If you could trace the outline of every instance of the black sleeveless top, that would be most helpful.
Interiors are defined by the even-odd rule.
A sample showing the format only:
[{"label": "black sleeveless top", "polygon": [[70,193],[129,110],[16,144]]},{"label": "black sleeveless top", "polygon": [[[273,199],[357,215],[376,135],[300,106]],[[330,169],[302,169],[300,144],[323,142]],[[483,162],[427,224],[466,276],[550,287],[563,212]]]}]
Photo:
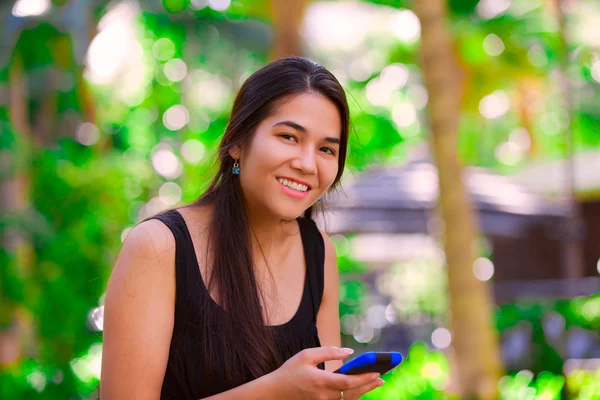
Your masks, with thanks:
[{"label": "black sleeveless top", "polygon": [[[205,321],[189,321],[202,313],[195,309],[209,305],[220,307],[211,297],[202,279],[191,236],[185,221],[179,212],[173,209],[158,214],[150,218],[162,221],[173,233],[176,245],[176,298],[174,326],[167,367],[162,387],[161,400],[196,400],[214,395],[230,389],[220,378],[219,371],[215,371],[211,383],[205,380],[203,370],[203,355],[194,344],[202,340],[203,330],[199,328]],[[320,232],[312,219],[298,218],[306,265],[306,272],[302,299],[295,315],[287,322],[281,325],[273,326],[277,349],[281,359],[285,361],[305,348],[320,347],[316,319],[324,289],[324,242]],[[324,363],[320,363],[317,368],[324,369]]]}]

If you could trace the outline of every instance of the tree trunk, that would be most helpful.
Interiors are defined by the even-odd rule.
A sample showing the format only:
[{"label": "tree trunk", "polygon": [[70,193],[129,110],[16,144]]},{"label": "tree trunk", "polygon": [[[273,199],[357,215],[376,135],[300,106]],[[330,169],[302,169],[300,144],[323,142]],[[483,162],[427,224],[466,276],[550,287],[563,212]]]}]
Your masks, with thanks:
[{"label": "tree trunk", "polygon": [[412,4],[421,22],[422,38],[421,49],[424,78],[429,94],[428,115],[431,128],[431,145],[439,173],[439,208],[445,225],[444,246],[446,257],[450,302],[450,322],[458,387],[464,399],[474,396],[484,399],[497,399],[497,383],[502,373],[500,354],[491,311],[492,301],[486,284],[476,279],[472,269],[475,258],[475,245],[478,234],[472,208],[462,181],[462,169],[457,157],[457,133],[460,111],[461,77],[451,40],[445,24],[446,15],[445,0],[417,0]]},{"label": "tree trunk", "polygon": [[271,0],[272,19],[275,26],[275,43],[269,57],[273,60],[288,56],[300,56],[304,53],[301,41],[301,27],[305,13],[306,6],[310,3],[310,0]]}]

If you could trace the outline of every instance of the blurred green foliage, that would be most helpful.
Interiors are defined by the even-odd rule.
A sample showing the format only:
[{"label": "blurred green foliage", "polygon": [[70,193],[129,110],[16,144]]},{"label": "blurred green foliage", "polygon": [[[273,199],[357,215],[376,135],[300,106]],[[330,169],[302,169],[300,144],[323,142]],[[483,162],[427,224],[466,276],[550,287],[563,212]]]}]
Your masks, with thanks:
[{"label": "blurred green foliage", "polygon": [[410,349],[405,360],[397,367],[381,377],[387,383],[362,397],[366,400],[379,400],[411,399],[452,399],[452,397],[445,394],[442,390],[449,380],[449,367],[448,362],[443,353],[430,351],[425,344],[417,342]]}]

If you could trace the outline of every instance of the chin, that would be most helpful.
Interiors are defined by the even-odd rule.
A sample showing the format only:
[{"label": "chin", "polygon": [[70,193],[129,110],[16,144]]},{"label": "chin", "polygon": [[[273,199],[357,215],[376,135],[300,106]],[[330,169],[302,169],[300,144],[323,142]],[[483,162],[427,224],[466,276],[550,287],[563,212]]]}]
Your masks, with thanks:
[{"label": "chin", "polygon": [[281,219],[283,220],[290,221],[294,220],[304,214],[304,213],[306,209],[305,208],[299,209],[295,207],[286,207],[288,208],[281,207],[280,209],[276,210],[275,214]]}]

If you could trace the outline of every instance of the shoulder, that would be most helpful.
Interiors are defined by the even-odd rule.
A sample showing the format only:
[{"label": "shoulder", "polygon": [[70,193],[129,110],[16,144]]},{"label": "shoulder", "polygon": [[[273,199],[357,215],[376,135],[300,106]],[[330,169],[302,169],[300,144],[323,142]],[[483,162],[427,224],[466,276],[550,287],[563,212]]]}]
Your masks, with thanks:
[{"label": "shoulder", "polygon": [[325,251],[327,256],[327,253],[331,253],[335,254],[336,250],[333,241],[330,237],[328,233],[322,229],[318,227],[316,228],[319,232],[324,243]]},{"label": "shoulder", "polygon": [[159,220],[155,219],[149,219],[138,224],[128,234],[123,244],[120,256],[125,255],[135,257],[135,259],[150,259],[153,264],[162,261],[175,253],[175,238],[169,227]]},{"label": "shoulder", "polygon": [[[161,221],[154,219],[150,219],[140,223],[131,230],[125,239],[115,262],[108,284],[109,293],[117,288],[130,294],[137,292],[147,285],[158,285],[167,289],[172,280],[167,278],[174,277],[175,263],[175,250],[176,246],[174,236],[170,229]],[[174,289],[174,278],[171,285]]]},{"label": "shoulder", "polygon": [[317,227],[318,230],[322,238],[324,245],[324,262],[326,270],[334,268],[337,273],[337,255],[335,246],[333,242],[328,233],[321,229]]}]

